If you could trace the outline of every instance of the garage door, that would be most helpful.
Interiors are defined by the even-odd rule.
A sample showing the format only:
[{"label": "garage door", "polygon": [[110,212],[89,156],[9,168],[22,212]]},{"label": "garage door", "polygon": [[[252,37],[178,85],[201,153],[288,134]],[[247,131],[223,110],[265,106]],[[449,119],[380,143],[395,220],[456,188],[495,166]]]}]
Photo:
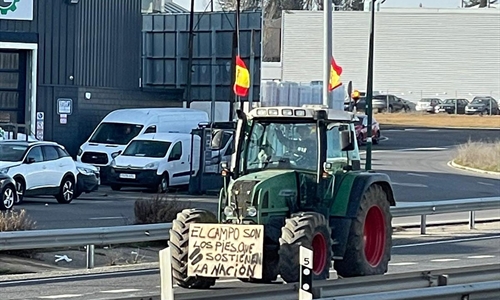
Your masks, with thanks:
[{"label": "garage door", "polygon": [[0,123],[10,123],[25,124],[26,93],[27,51],[13,51],[0,49]]}]

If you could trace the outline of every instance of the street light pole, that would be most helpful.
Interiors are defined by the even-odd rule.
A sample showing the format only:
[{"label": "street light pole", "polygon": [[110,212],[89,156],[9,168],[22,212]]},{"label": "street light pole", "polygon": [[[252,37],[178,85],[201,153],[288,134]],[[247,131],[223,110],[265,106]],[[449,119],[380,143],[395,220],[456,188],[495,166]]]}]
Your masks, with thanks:
[{"label": "street light pole", "polygon": [[368,64],[366,96],[366,101],[367,127],[367,141],[366,152],[365,169],[366,171],[371,170],[372,164],[371,165],[372,155],[372,127],[373,113],[372,109],[373,87],[374,49],[374,44],[375,10],[376,0],[372,0],[371,9],[370,31],[369,42]]},{"label": "street light pole", "polygon": [[330,80],[330,64],[332,53],[332,32],[333,28],[332,23],[332,17],[333,9],[332,0],[324,1],[323,9],[324,11],[324,47],[323,78],[323,91],[322,95],[323,101],[323,105],[328,106],[329,102],[329,95],[330,93],[328,87]]}]

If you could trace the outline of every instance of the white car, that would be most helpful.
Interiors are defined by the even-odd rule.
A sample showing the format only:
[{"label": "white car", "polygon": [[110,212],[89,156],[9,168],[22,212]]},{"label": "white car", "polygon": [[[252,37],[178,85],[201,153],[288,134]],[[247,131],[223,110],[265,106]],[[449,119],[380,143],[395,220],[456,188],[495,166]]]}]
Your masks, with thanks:
[{"label": "white car", "polygon": [[[140,135],[132,140],[122,152],[120,151],[113,155],[109,180],[110,185],[113,190],[119,190],[125,186],[133,186],[146,187],[155,192],[165,192],[172,186],[188,185],[191,175],[195,175],[199,168],[200,142],[199,136],[194,136],[184,133],[159,133],[157,134],[146,134]],[[192,147],[192,140],[194,144]]]},{"label": "white car", "polygon": [[53,142],[39,141],[25,141],[12,140],[0,142],[0,174],[6,174],[13,178],[16,182],[17,200],[16,204],[22,203],[24,196],[47,195],[53,195],[59,203],[65,204],[69,203],[74,199],[74,195],[78,172],[75,162],[62,145]]}]

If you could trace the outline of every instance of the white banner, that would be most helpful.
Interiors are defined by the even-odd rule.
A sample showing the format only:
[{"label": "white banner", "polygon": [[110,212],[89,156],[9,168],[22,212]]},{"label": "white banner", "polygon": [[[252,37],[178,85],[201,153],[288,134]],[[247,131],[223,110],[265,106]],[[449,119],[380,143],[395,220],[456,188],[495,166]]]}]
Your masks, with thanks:
[{"label": "white banner", "polygon": [[33,20],[33,0],[0,0],[0,19],[21,20]]}]

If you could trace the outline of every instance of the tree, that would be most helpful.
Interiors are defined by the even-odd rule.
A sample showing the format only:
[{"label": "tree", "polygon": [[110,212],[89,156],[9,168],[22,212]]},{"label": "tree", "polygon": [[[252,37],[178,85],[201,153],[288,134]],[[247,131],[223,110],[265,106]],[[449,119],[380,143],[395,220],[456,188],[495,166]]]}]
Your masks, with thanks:
[{"label": "tree", "polygon": [[[469,7],[473,7],[478,6],[479,8],[483,8],[488,6],[488,0],[463,0],[464,7],[468,8]],[[494,4],[498,2],[498,0],[489,0],[489,4]]]}]

